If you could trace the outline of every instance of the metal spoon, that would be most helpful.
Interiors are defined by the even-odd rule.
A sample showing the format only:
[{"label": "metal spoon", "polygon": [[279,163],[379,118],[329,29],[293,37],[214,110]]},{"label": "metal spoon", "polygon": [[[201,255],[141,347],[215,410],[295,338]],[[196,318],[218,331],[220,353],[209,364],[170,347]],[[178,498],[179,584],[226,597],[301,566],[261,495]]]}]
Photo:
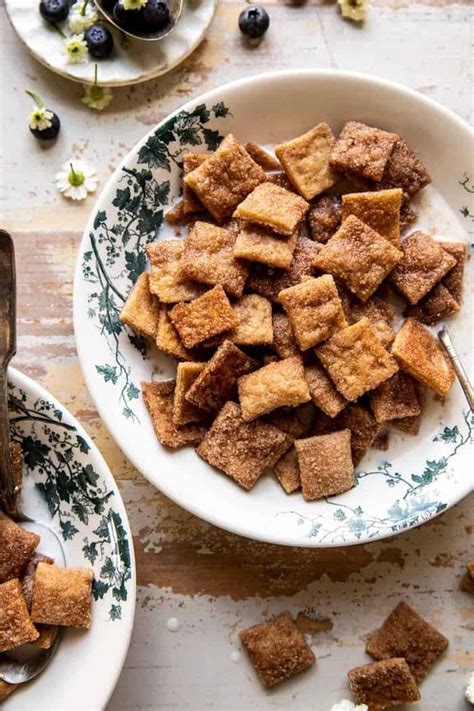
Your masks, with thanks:
[{"label": "metal spoon", "polygon": [[[111,25],[124,34],[135,39],[150,42],[158,41],[164,38],[173,30],[180,18],[182,13],[184,0],[169,0],[170,18],[169,22],[162,30],[152,33],[142,33],[133,31],[125,28],[118,24],[114,17],[113,13],[109,8],[111,3],[106,0],[94,0],[94,3],[99,12]],[[130,12],[136,12],[131,9]]]},{"label": "metal spoon", "polygon": [[[29,517],[22,512],[20,506],[21,481],[16,480],[12,464],[9,430],[8,405],[7,367],[16,350],[16,279],[13,241],[7,232],[0,230],[0,509],[14,520],[25,524],[40,535],[43,543],[47,544],[48,552],[55,550],[51,555],[57,563],[65,565],[65,556],[61,541],[52,528]],[[29,680],[38,675],[47,665],[57,649],[60,638],[60,632],[56,631],[51,647],[45,651],[26,646],[12,652],[0,654],[0,679],[11,684],[18,684]]]},{"label": "metal spoon", "polygon": [[465,395],[471,411],[474,411],[474,390],[467,374],[457,354],[448,331],[446,327],[442,327],[438,333],[438,337],[445,349],[452,363],[458,379]]}]

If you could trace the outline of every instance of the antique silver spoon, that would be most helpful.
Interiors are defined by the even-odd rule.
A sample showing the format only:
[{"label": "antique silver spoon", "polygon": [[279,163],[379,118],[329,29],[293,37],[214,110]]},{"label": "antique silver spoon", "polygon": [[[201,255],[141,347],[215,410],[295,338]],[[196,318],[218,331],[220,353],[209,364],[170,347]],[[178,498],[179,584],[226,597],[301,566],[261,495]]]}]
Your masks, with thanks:
[{"label": "antique silver spoon", "polygon": [[118,24],[114,17],[113,12],[108,7],[107,0],[94,0],[94,3],[100,14],[113,26],[119,31],[128,36],[140,40],[150,42],[158,41],[164,38],[174,29],[182,14],[184,0],[169,0],[170,18],[169,23],[161,30],[154,33],[146,34],[127,29]]},{"label": "antique silver spoon", "polygon": [[457,354],[448,331],[446,327],[442,327],[438,333],[438,337],[445,349],[452,363],[460,384],[463,390],[471,411],[474,411],[474,390],[467,374]]},{"label": "antique silver spoon", "polygon": [[[25,527],[39,534],[49,553],[59,565],[65,565],[65,555],[60,539],[54,531],[44,523],[36,521],[22,512],[20,506],[21,481],[15,478],[10,448],[8,402],[7,367],[16,350],[16,282],[13,240],[7,232],[0,230],[0,509],[15,521],[26,524]],[[0,654],[0,679],[11,684],[18,684],[29,680],[38,675],[47,665],[57,649],[61,635],[57,627],[51,648],[44,650],[35,648],[27,645],[11,652]]]}]

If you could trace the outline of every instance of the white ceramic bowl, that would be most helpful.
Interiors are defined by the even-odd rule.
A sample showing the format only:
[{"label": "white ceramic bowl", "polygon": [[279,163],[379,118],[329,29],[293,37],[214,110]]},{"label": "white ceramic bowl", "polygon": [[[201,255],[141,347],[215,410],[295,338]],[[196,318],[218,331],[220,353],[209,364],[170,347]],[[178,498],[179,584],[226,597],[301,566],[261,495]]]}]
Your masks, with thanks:
[{"label": "white ceramic bowl", "polygon": [[[113,477],[101,455],[85,431],[66,409],[40,386],[11,367],[9,375],[11,438],[22,446],[25,462],[21,508],[31,517],[54,528],[62,541],[68,567],[94,567],[92,626],[88,631],[67,629],[56,654],[46,669],[40,676],[16,690],[5,704],[10,711],[30,711],[99,710],[105,707],[114,689],[126,657],[133,626],[136,591],[136,577],[132,537],[125,509]],[[51,553],[40,545],[38,551]]]},{"label": "white ceramic bowl", "polygon": [[[135,277],[145,266],[144,244],[170,234],[162,223],[162,211],[178,196],[180,188],[179,159],[183,151],[214,149],[217,136],[232,132],[243,142],[251,140],[270,145],[301,133],[323,119],[337,132],[346,120],[357,119],[401,134],[423,159],[432,174],[434,187],[427,188],[419,201],[420,225],[442,238],[467,240],[474,213],[474,176],[469,174],[474,143],[472,131],[454,114],[416,92],[384,80],[344,72],[311,70],[270,73],[228,84],[186,104],[146,136],[121,163],[100,196],[84,234],[78,258],[74,292],[74,322],[79,355],[87,385],[101,415],[119,446],[146,478],[183,507],[214,524],[249,537],[288,545],[327,546],[358,543],[392,535],[430,519],[468,494],[473,484],[470,465],[472,419],[458,383],[444,406],[429,396],[421,431],[416,438],[393,433],[388,452],[372,450],[358,469],[358,486],[341,496],[307,504],[298,493],[288,497],[270,476],[264,476],[249,494],[202,461],[191,448],[171,452],[159,445],[139,391],[140,381],[150,379],[154,371],[167,378],[174,374],[174,363],[150,349],[144,355],[143,343],[119,324],[119,311]],[[468,262],[466,296],[463,311],[450,325],[454,341],[466,363],[472,362],[470,344],[472,269]]]}]

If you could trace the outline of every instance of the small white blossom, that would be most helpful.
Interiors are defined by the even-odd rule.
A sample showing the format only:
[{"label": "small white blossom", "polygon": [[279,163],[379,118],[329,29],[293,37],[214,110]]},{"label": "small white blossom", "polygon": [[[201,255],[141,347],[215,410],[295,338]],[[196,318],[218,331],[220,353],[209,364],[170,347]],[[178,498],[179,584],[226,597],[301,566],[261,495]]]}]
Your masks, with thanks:
[{"label": "small white blossom", "polygon": [[86,43],[83,34],[75,34],[65,40],[65,50],[67,57],[67,63],[73,64],[80,63],[86,60],[88,51]]},{"label": "small white blossom", "polygon": [[137,10],[143,7],[147,4],[147,0],[123,0],[123,6],[125,10]]},{"label": "small white blossom", "polygon": [[113,96],[112,90],[108,87],[103,87],[94,84],[92,85],[84,85],[84,92],[81,101],[90,108],[100,111],[107,107],[112,100]]},{"label": "small white blossom", "polygon": [[368,6],[368,0],[338,0],[342,15],[346,18],[360,23],[366,19]]},{"label": "small white blossom", "polygon": [[465,695],[466,700],[472,705],[474,705],[474,672],[472,672],[468,677]]},{"label": "small white blossom", "polygon": [[366,704],[355,705],[352,701],[348,700],[342,700],[332,706],[330,711],[368,711],[368,708]]},{"label": "small white blossom", "polygon": [[68,23],[70,31],[74,34],[81,34],[90,26],[98,21],[99,17],[96,9],[91,0],[77,0],[70,10],[68,18]]},{"label": "small white blossom", "polygon": [[64,196],[73,200],[84,200],[88,194],[96,191],[98,182],[95,168],[81,161],[72,159],[63,165],[62,170],[56,174],[56,182],[58,189]]},{"label": "small white blossom", "polygon": [[33,110],[29,116],[28,120],[30,129],[43,131],[44,130],[51,127],[52,123],[53,113],[43,107],[38,107]]}]

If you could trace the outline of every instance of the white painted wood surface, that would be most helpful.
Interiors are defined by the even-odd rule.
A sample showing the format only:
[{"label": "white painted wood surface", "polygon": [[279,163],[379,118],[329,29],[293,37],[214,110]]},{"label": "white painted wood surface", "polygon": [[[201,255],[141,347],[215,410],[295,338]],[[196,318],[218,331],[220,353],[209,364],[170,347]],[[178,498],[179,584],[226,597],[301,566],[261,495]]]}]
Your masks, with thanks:
[{"label": "white painted wood surface", "polygon": [[[15,37],[1,8],[1,197],[2,225],[14,231],[18,256],[19,294],[19,349],[15,365],[42,382],[71,409],[96,440],[118,481],[130,516],[137,553],[139,588],[135,630],[125,667],[109,706],[114,711],[155,709],[241,711],[276,708],[327,711],[336,700],[350,697],[346,683],[346,670],[368,660],[363,650],[365,634],[379,624],[399,599],[406,598],[451,639],[448,652],[423,684],[419,711],[467,711],[463,697],[466,674],[474,668],[474,619],[472,598],[457,589],[464,561],[471,557],[474,516],[472,497],[426,526],[392,540],[350,549],[298,551],[247,541],[204,524],[170,502],[146,483],[122,456],[98,418],[85,389],[76,358],[71,319],[72,276],[78,240],[93,201],[74,206],[60,198],[52,182],[56,170],[72,155],[80,155],[98,166],[102,183],[129,148],[160,119],[187,99],[227,81],[266,70],[290,67],[331,67],[361,71],[400,81],[445,104],[469,122],[473,115],[473,4],[469,1],[431,0],[373,0],[368,21],[362,29],[342,21],[333,2],[268,3],[272,25],[267,37],[257,48],[246,47],[235,26],[244,2],[222,1],[208,39],[187,62],[164,78],[134,88],[117,90],[112,106],[100,116],[89,111],[80,103],[80,87],[53,75],[30,58]],[[238,630],[286,609],[320,620],[311,639],[318,661],[317,668],[272,692],[262,691],[243,653],[239,656]],[[44,151],[29,135],[26,119],[31,103],[22,90],[32,87],[59,113],[64,126],[57,145]],[[179,630],[171,633],[166,625],[171,616],[179,620]]]}]

